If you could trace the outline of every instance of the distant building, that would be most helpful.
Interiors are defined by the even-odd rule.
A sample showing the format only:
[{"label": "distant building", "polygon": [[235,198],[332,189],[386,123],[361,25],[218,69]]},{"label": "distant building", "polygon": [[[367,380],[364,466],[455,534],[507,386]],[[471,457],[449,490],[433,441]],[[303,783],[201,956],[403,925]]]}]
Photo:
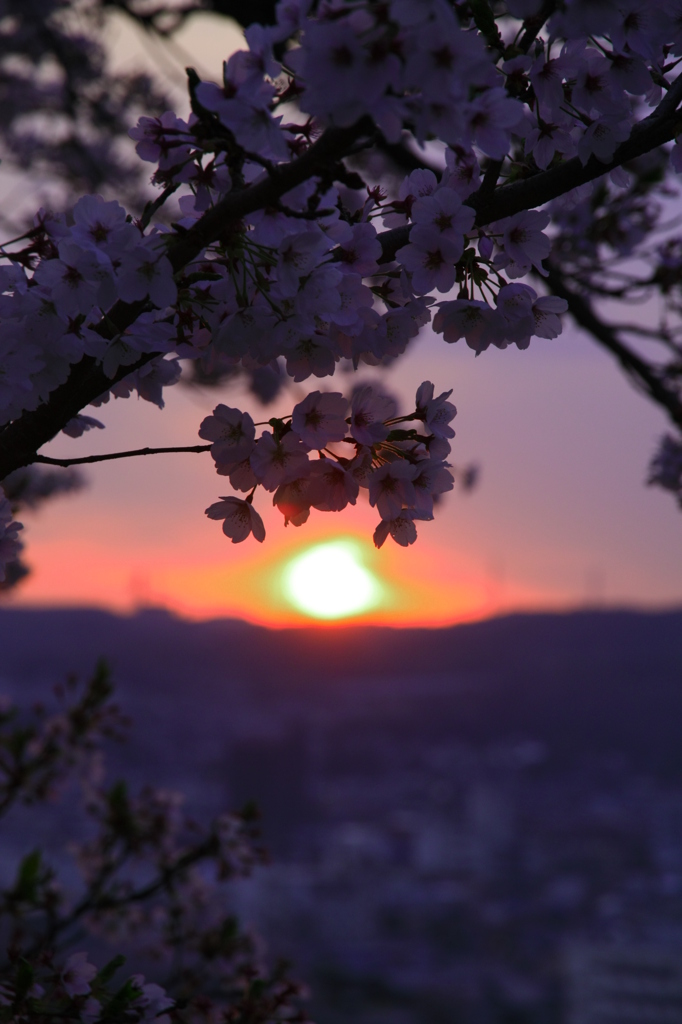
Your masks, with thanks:
[{"label": "distant building", "polygon": [[682,950],[667,950],[653,947],[629,945],[598,945],[583,944],[572,947],[567,954],[567,1007],[566,1024],[682,1024]]}]

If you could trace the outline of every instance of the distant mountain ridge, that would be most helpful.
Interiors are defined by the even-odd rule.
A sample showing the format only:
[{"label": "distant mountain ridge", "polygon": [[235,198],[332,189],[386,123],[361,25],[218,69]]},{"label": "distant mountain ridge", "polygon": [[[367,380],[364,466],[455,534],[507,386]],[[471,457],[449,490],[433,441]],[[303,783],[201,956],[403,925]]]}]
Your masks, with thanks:
[{"label": "distant mountain ridge", "polygon": [[[183,619],[163,609],[148,609],[126,617],[95,608],[36,609],[0,607],[0,648],[4,665],[39,665],[42,655],[56,657],[71,652],[75,636],[86,655],[121,653],[119,646],[104,651],[99,648],[124,641],[139,645],[142,633],[149,645],[173,644],[174,649],[201,651],[208,661],[221,653],[228,638],[236,647],[231,651],[240,667],[247,662],[256,671],[265,669],[273,652],[285,656],[297,675],[313,676],[322,665],[336,677],[365,670],[370,674],[390,674],[400,667],[412,671],[427,665],[436,671],[455,657],[458,667],[498,667],[500,654],[528,661],[528,644],[532,641],[549,661],[553,651],[585,650],[586,645],[602,659],[612,662],[616,643],[623,658],[646,655],[660,664],[671,656],[677,665],[682,654],[682,610],[651,612],[617,610],[516,614],[439,629],[411,629],[355,625],[326,629],[315,626],[278,630],[253,625],[237,619],[217,619],[199,622]],[[32,643],[39,630],[40,647]]]},{"label": "distant mountain ridge", "polygon": [[443,629],[417,630],[356,626],[327,630],[314,627],[276,631],[234,620],[191,622],[157,609],[126,617],[91,609],[36,610],[7,608],[0,610],[0,689],[22,690],[34,699],[47,684],[57,682],[71,671],[86,675],[100,656],[110,661],[123,705],[135,718],[147,716],[186,728],[236,734],[280,727],[284,718],[304,721],[317,715],[375,719],[438,736],[444,734],[477,743],[488,743],[512,735],[540,738],[556,749],[627,749],[632,756],[667,771],[682,771],[682,611],[647,613],[628,611],[589,611],[566,614],[521,614]]}]

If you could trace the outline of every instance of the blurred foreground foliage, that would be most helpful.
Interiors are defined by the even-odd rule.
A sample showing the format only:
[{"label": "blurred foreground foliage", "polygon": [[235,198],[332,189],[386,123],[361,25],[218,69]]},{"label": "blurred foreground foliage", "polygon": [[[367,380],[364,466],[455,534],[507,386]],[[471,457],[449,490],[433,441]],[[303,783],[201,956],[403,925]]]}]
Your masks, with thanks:
[{"label": "blurred foreground foliage", "polygon": [[[182,794],[146,786],[134,793],[125,781],[106,780],[103,743],[124,738],[128,723],[114,701],[109,671],[101,662],[85,686],[73,678],[55,689],[56,709],[38,705],[24,709],[5,699],[0,707],[0,808],[1,826],[0,931],[5,952],[0,967],[0,1022],[46,1024],[58,1021],[110,1024],[145,1021],[161,1024],[263,1024],[304,1021],[301,986],[288,977],[285,963],[267,967],[256,938],[243,930],[230,910],[228,883],[267,858],[259,843],[255,809],[247,807],[239,814],[222,814],[204,827],[184,813]],[[57,813],[66,815],[70,840],[67,850],[32,846],[16,855],[16,838],[42,833]]]}]

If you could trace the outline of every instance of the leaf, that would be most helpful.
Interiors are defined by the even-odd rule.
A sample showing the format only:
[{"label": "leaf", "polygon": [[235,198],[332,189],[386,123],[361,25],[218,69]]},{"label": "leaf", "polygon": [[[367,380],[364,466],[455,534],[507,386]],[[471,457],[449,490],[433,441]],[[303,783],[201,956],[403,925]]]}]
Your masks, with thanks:
[{"label": "leaf", "polygon": [[26,961],[22,959],[17,970],[15,984],[15,1005],[20,1004],[26,997],[33,985],[34,981],[34,968]]},{"label": "leaf", "polygon": [[124,781],[118,781],[110,790],[107,797],[110,814],[110,824],[117,834],[125,838],[130,838],[136,834],[135,820],[130,807],[127,785]]},{"label": "leaf", "polygon": [[98,660],[93,676],[89,684],[89,693],[99,707],[112,693],[114,688],[111,679],[111,672],[107,661],[103,658]]},{"label": "leaf", "polygon": [[17,900],[31,902],[35,901],[42,863],[42,855],[40,850],[35,850],[27,855],[20,863],[13,895]]},{"label": "leaf", "polygon": [[239,817],[246,823],[256,822],[261,819],[261,814],[257,804],[254,800],[250,800],[243,806],[239,812]]},{"label": "leaf", "polygon": [[93,987],[97,985],[103,986],[107,984],[118,970],[124,964],[126,960],[125,956],[119,954],[106,964],[97,974],[93,982]]},{"label": "leaf", "polygon": [[123,1015],[133,1002],[139,998],[142,993],[141,989],[128,980],[115,994],[101,1013],[99,1019],[100,1024],[104,1024],[104,1022],[117,1022],[128,1019]]}]

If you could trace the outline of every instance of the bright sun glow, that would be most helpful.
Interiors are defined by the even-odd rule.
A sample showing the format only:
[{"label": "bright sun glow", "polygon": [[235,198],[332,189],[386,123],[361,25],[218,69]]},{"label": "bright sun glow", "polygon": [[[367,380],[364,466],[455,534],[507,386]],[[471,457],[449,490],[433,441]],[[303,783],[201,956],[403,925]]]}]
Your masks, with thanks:
[{"label": "bright sun glow", "polygon": [[285,572],[284,583],[288,598],[297,609],[308,615],[322,619],[335,619],[357,614],[376,606],[381,596],[381,586],[371,572],[362,565],[359,546],[350,541],[339,540],[319,544],[292,560]]}]

